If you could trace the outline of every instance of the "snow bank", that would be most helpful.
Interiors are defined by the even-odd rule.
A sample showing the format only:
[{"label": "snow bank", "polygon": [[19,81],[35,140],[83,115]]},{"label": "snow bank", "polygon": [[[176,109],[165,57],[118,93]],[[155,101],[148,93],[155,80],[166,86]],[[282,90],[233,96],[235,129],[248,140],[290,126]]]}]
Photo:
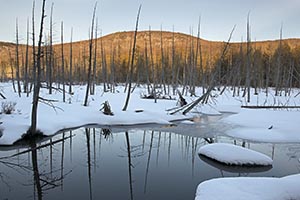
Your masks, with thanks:
[{"label": "snow bank", "polygon": [[254,200],[272,200],[295,199],[300,199],[300,192],[299,188],[300,178],[300,174],[278,178],[259,178],[249,177],[227,178],[221,178],[213,179],[200,183],[197,188],[195,200]]},{"label": "snow bank", "polygon": [[214,143],[212,144],[205,145],[201,147],[200,148],[198,152],[198,153],[205,156],[228,165],[272,165],[273,162],[271,158],[261,153],[248,149],[238,146],[232,144],[218,143]]},{"label": "snow bank", "polygon": [[[176,100],[158,100],[158,103],[154,103],[154,100],[144,99],[140,99],[140,91],[145,88],[138,88],[132,93],[127,111],[122,111],[126,95],[122,86],[116,88],[116,93],[104,93],[101,86],[96,86],[96,95],[89,95],[89,104],[87,107],[83,106],[83,102],[86,86],[73,86],[74,95],[66,95],[66,102],[62,102],[62,93],[55,91],[51,96],[46,89],[41,89],[40,96],[46,99],[57,100],[51,104],[53,107],[43,103],[39,103],[38,108],[38,119],[37,128],[46,135],[50,135],[54,134],[58,131],[74,127],[79,127],[92,124],[102,126],[113,125],[118,125],[122,126],[140,124],[169,124],[173,121],[189,118],[181,114],[173,115],[168,115],[166,109],[171,108],[176,106]],[[30,128],[32,98],[32,94],[27,98],[25,93],[20,97],[12,91],[12,83],[1,83],[2,93],[6,96],[7,100],[1,100],[1,102],[8,101],[17,102],[15,112],[9,115],[0,114],[0,128],[3,134],[0,138],[0,144],[10,145],[20,138]],[[108,116],[103,114],[100,109],[105,101],[108,101],[111,106],[114,116]],[[138,109],[142,109],[144,112],[134,112]]]},{"label": "snow bank", "polygon": [[299,121],[300,115],[300,111],[276,110],[261,110],[241,109],[240,113],[232,115],[222,120],[226,123],[232,124],[235,128],[226,132],[227,135],[236,138],[252,141],[259,142],[282,143],[300,143],[300,136],[299,132],[300,126]]}]

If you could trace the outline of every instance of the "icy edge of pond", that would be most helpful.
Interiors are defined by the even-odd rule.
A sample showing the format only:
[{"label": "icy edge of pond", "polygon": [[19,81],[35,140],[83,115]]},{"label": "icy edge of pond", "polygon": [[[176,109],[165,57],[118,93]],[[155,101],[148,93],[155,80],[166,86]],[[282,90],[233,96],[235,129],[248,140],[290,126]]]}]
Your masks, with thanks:
[{"label": "icy edge of pond", "polygon": [[300,143],[300,135],[295,131],[282,131],[273,129],[261,128],[245,128],[239,127],[241,128],[236,128],[226,132],[226,136],[227,135],[234,138],[250,141],[256,142],[271,143]]},{"label": "icy edge of pond", "polygon": [[[145,111],[141,113],[136,113],[131,111],[121,112],[115,112],[115,116],[108,116],[103,114],[97,110],[93,110],[90,108],[78,107],[74,108],[78,112],[65,112],[57,114],[49,113],[48,111],[48,115],[40,115],[37,129],[47,136],[53,135],[64,130],[73,129],[92,125],[93,126],[97,126],[110,127],[114,126],[123,128],[128,126],[128,127],[136,125],[139,126],[150,124],[165,125],[169,125],[176,121],[184,120],[189,117],[181,115],[176,115],[172,116],[162,113],[154,113],[150,111]],[[17,114],[8,115],[2,116],[2,121],[5,126],[0,126],[3,134],[0,138],[0,145],[11,145],[16,141],[22,138],[22,135],[26,133],[30,126],[29,118],[24,118],[24,116]]]},{"label": "icy edge of pond", "polygon": [[273,161],[271,158],[259,152],[254,151],[249,149],[231,144],[221,143],[214,143],[212,144],[204,145],[198,150],[198,154],[203,155],[212,159],[228,165],[251,165],[256,166],[258,165],[263,166],[272,165]]},{"label": "icy edge of pond", "polygon": [[223,122],[230,124],[234,127],[234,129],[226,131],[225,134],[231,137],[256,142],[279,143],[300,143],[299,124],[299,120],[300,112],[296,110],[261,110],[241,109],[241,112],[237,114],[231,115],[226,118],[222,119]]},{"label": "icy edge of pond", "polygon": [[281,178],[259,177],[246,177],[224,178],[218,178],[205,181],[199,184],[197,188],[195,200],[203,200],[201,199],[210,200],[251,200],[255,199],[266,200],[300,199],[300,192],[299,188],[300,178],[300,174],[295,174],[297,175],[292,175]]}]

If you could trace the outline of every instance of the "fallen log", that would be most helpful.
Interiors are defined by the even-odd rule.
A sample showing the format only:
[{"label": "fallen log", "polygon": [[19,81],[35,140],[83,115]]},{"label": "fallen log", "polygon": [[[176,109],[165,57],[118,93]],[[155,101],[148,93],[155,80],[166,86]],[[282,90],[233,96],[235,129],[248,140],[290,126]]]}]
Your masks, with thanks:
[{"label": "fallen log", "polygon": [[300,109],[300,106],[241,106],[241,108],[254,109]]}]

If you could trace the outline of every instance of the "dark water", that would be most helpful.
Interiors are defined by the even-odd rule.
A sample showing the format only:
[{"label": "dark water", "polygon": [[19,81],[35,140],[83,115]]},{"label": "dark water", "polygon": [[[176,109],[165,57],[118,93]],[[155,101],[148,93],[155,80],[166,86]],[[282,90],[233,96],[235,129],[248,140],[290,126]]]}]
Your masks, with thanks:
[{"label": "dark water", "polygon": [[[236,140],[237,145],[244,145],[249,148],[265,153],[274,159],[273,167],[255,168],[228,167],[198,156],[197,152],[200,146],[212,141],[235,143],[232,139],[222,136],[223,129],[229,128],[224,125],[216,124],[216,120],[208,121],[200,121],[195,125],[180,125],[176,127],[166,127],[154,130],[142,128],[131,130],[112,129],[112,133],[100,128],[84,128],[58,135],[49,140],[39,143],[25,144],[31,147],[10,150],[6,147],[0,147],[0,196],[0,200],[37,199],[81,199],[139,199],[194,199],[197,185],[203,181],[218,177],[257,176],[279,177],[300,172],[300,144],[261,144],[245,143]],[[214,139],[203,139],[209,136]]]}]

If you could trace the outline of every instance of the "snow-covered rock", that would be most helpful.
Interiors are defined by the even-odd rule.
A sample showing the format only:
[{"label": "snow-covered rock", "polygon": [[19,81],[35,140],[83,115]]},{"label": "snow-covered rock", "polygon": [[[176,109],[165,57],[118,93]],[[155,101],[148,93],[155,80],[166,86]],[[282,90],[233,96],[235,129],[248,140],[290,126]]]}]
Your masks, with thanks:
[{"label": "snow-covered rock", "polygon": [[272,165],[273,161],[271,158],[259,152],[231,144],[219,143],[214,143],[212,144],[205,145],[201,147],[200,148],[198,152],[198,153],[207,157],[225,164],[232,165],[261,165],[265,166],[268,165]]}]

